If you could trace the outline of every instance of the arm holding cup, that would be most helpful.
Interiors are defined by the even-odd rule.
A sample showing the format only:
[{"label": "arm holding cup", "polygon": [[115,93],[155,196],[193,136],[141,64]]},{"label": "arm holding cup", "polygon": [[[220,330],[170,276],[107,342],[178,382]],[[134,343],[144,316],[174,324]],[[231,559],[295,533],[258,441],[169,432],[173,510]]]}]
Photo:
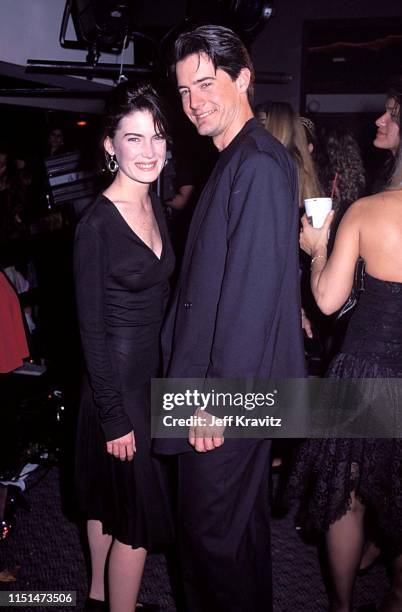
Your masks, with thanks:
[{"label": "arm holding cup", "polygon": [[359,245],[361,210],[363,200],[359,200],[352,205],[345,215],[338,229],[334,247],[331,257],[327,260],[328,231],[333,219],[333,210],[328,213],[321,228],[315,228],[311,226],[306,215],[302,216],[302,228],[300,234],[300,247],[312,257],[311,266],[311,289],[318,306],[324,314],[331,314],[342,306],[350,294],[353,284],[355,267],[359,254]]}]

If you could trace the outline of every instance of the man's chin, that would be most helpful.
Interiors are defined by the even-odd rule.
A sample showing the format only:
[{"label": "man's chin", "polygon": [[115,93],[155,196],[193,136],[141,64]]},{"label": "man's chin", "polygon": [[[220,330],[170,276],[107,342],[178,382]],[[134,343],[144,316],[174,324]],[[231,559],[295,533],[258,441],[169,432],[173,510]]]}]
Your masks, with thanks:
[{"label": "man's chin", "polygon": [[213,137],[217,134],[218,130],[206,122],[199,124],[195,124],[195,126],[200,136],[205,136]]},{"label": "man's chin", "polygon": [[199,123],[201,124],[196,123],[195,126],[199,134],[205,136],[209,136],[210,134],[211,128],[205,123]]}]

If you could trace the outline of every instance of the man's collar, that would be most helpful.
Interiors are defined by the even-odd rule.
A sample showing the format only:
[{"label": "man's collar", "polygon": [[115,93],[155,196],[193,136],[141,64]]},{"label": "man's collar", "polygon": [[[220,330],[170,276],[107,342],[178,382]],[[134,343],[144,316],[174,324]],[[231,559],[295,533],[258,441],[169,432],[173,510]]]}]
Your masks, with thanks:
[{"label": "man's collar", "polygon": [[242,128],[224,149],[219,152],[220,159],[223,155],[225,158],[226,153],[230,152],[233,148],[235,148],[238,142],[254,128],[260,125],[258,121],[253,117],[246,121]]}]

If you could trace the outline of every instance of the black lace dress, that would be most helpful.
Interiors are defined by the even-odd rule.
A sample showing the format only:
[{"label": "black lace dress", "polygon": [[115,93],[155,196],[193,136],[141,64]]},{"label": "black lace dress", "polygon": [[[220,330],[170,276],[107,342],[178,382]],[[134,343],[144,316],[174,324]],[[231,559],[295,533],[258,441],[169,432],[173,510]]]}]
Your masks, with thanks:
[{"label": "black lace dress", "polygon": [[[292,471],[286,496],[288,502],[297,497],[300,501],[298,521],[305,531],[324,531],[335,521],[344,515],[350,506],[352,490],[377,520],[380,535],[394,555],[402,553],[402,439],[310,439],[302,443]],[[402,283],[383,281],[365,274],[365,287],[350,323],[341,351],[331,363],[327,376],[338,378],[387,378],[402,377]]]}]

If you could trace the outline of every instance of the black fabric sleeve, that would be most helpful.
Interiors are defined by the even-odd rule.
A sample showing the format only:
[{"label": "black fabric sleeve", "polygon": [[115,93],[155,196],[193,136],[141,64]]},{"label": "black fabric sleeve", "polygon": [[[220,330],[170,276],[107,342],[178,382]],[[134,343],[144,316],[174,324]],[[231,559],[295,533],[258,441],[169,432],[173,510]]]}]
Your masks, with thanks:
[{"label": "black fabric sleeve", "polygon": [[121,393],[107,346],[104,316],[105,292],[105,280],[108,268],[107,255],[107,248],[97,230],[87,223],[80,223],[76,229],[74,252],[74,272],[76,291],[76,297],[81,339],[87,368],[95,402],[98,407],[102,427],[107,441],[114,440],[132,431],[132,426],[124,411]]},{"label": "black fabric sleeve", "polygon": [[[271,156],[264,152],[256,152],[242,161],[234,179],[228,206],[227,253],[217,312],[212,350],[207,376],[211,378],[238,377],[253,377],[258,372],[267,341],[272,338],[274,319],[277,314],[286,272],[292,242],[296,245],[297,236],[294,232],[294,219],[298,209],[294,194],[294,186],[290,184],[289,176]],[[301,306],[294,304],[295,309]],[[294,264],[297,270],[297,260]]]}]

